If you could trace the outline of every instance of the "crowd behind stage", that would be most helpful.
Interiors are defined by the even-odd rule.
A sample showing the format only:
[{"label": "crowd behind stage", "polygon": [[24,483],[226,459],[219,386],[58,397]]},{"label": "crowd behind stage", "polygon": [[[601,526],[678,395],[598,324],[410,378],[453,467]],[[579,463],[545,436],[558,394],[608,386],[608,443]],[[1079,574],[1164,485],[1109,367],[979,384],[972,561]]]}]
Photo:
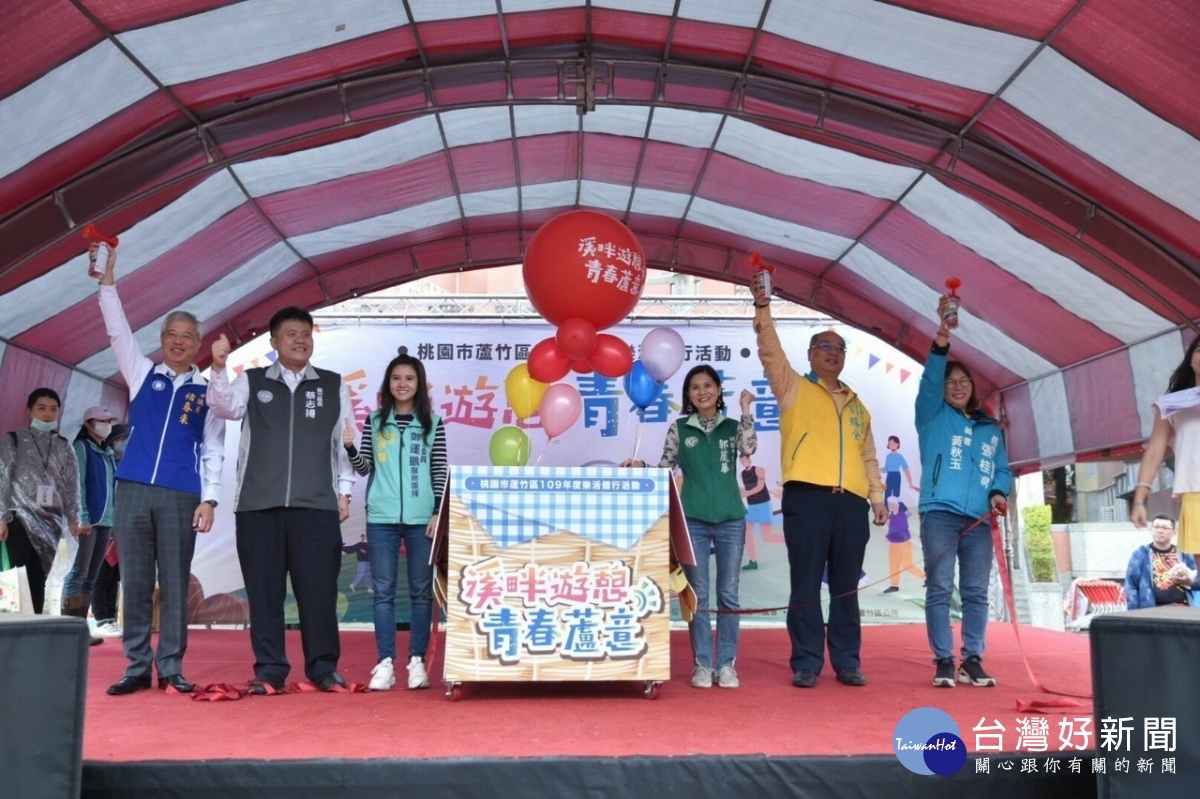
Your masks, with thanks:
[{"label": "crowd behind stage", "polygon": [[[364,568],[357,577],[372,590],[378,662],[366,677],[370,690],[392,689],[400,660],[409,690],[430,686],[425,664],[432,618],[431,544],[449,471],[445,424],[431,408],[425,365],[402,348],[384,369],[379,405],[359,431],[342,375],[313,365],[313,319],[301,307],[280,308],[269,324],[275,363],[232,375],[226,367],[231,345],[223,334],[212,344],[209,380],[195,366],[204,332],[200,320],[182,308],[167,315],[161,326],[161,362],[146,357],[133,335],[115,284],[117,251],[105,243],[109,255],[99,282],[99,308],[130,398],[127,420],[100,404],[87,409],[78,432],[59,430],[61,399],[51,387],[33,388],[27,399],[29,425],[0,436],[0,576],[15,580],[22,567],[29,589],[22,612],[42,613],[48,572],[64,535],[79,541],[61,593],[62,614],[96,619],[94,642],[120,637],[128,666],[107,692],[118,697],[157,686],[188,694],[197,689],[185,676],[188,577],[197,537],[211,530],[222,477],[226,421],[239,421],[235,545],[249,603],[252,671],[244,693],[254,696],[283,692],[291,670],[284,646],[284,605],[289,578],[299,613],[305,677],[321,691],[346,691],[350,686],[338,669],[337,580],[352,486],[367,476]],[[791,685],[811,690],[828,664],[837,683],[865,687],[857,590],[871,524],[887,525],[906,467],[880,466],[868,407],[841,378],[847,343],[832,329],[811,336],[802,372],[780,342],[770,310],[770,294],[754,277],[756,350],[780,413],[783,530],[790,580],[787,617]],[[933,687],[995,686],[983,664],[993,552],[989,517],[1006,513],[1012,482],[1001,425],[982,408],[969,366],[950,357],[958,305],[944,296],[913,409],[920,453],[919,514]],[[759,480],[747,465],[757,446],[749,391],[740,393],[738,419],[726,415],[725,391],[717,369],[701,363],[682,382],[683,413],[669,428],[658,465],[683,473],[682,502],[694,551],[714,554],[684,568],[697,605],[688,626],[694,659],[692,686],[737,689],[738,582]],[[1200,550],[1200,408],[1196,379],[1200,355],[1194,338],[1157,403],[1131,506],[1131,521],[1153,537],[1131,555],[1125,589],[1128,607],[1197,603],[1195,554]],[[1174,454],[1174,491],[1181,517],[1146,517],[1145,500],[1169,452]],[[400,544],[404,545],[413,628],[403,657],[396,651],[396,601]],[[911,541],[889,530],[894,571],[912,570]],[[950,618],[957,566],[962,620],[957,651]],[[161,603],[157,642],[150,636],[156,585]],[[117,579],[123,583],[121,625],[115,608]],[[829,585],[828,618],[822,612],[821,583]],[[634,470],[649,464],[629,459],[621,465]]]}]

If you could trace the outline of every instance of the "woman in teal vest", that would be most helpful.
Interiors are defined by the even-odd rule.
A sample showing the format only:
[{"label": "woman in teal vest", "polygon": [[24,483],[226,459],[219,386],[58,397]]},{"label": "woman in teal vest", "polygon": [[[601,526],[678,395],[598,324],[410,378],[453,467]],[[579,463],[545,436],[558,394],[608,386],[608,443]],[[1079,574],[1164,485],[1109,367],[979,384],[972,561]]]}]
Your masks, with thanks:
[{"label": "woman in teal vest", "polygon": [[[739,455],[753,455],[758,446],[751,406],[755,395],[743,389],[739,398],[742,411],[740,423],[726,417],[720,375],[708,364],[692,367],[684,381],[683,417],[669,427],[658,467],[679,469],[683,475],[682,502],[697,565],[684,567],[686,576],[696,595],[697,611],[688,625],[695,663],[692,678],[692,687],[707,688],[713,685],[713,644],[709,605],[709,572],[710,550],[716,554],[716,589],[718,610],[716,650],[717,684],[726,689],[740,686],[735,664],[739,630],[738,588],[745,537],[746,508],[742,501],[738,462]],[[622,466],[646,466],[643,461],[625,461]]]},{"label": "woman in teal vest", "polygon": [[380,391],[381,407],[369,417],[359,450],[353,444],[353,429],[347,429],[344,442],[357,473],[370,476],[367,489],[367,540],[374,597],[374,623],[379,662],[371,672],[370,689],[387,691],[395,684],[396,628],[395,602],[399,549],[402,542],[406,553],[411,612],[407,686],[410,690],[430,687],[424,662],[432,623],[432,570],[430,559],[433,535],[437,525],[437,503],[445,488],[448,472],[445,431],[441,418],[432,413],[424,367],[420,361],[403,351],[388,364]]}]

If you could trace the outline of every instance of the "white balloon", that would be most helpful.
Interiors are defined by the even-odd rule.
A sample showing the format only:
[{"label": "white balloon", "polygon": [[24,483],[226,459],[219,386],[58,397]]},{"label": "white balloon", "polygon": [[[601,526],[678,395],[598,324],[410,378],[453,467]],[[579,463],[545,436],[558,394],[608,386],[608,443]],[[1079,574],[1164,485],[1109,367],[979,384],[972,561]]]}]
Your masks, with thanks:
[{"label": "white balloon", "polygon": [[682,336],[673,328],[659,327],[650,331],[643,340],[640,352],[640,358],[649,374],[658,382],[664,382],[677,372],[684,360],[685,348]]}]

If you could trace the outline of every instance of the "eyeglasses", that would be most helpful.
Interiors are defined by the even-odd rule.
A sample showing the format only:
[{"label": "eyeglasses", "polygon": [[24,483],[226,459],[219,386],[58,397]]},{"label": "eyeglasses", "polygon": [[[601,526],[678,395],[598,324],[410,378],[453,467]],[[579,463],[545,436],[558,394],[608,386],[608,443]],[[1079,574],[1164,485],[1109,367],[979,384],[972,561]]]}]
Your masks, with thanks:
[{"label": "eyeglasses", "polygon": [[972,378],[965,377],[957,380],[953,379],[947,379],[943,382],[946,388],[969,388],[972,384]]},{"label": "eyeglasses", "polygon": [[1164,531],[1173,532],[1175,528],[1173,526],[1164,524],[1152,524],[1152,529],[1156,531]]},{"label": "eyeglasses", "polygon": [[837,344],[826,341],[813,345],[810,349],[818,349],[826,353],[831,352],[844,353],[848,350],[845,344]]}]

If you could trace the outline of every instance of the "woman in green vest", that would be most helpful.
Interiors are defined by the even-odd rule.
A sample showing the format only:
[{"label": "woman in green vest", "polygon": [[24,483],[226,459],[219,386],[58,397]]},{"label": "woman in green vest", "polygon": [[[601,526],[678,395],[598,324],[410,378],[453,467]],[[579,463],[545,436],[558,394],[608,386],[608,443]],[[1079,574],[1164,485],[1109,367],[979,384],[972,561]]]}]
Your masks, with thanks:
[{"label": "woman in green vest", "polygon": [[[713,644],[709,605],[709,573],[710,551],[715,553],[717,606],[716,667],[718,686],[737,689],[739,682],[735,662],[739,631],[739,608],[738,589],[745,536],[746,507],[742,502],[738,463],[740,455],[753,455],[757,447],[754,417],[749,411],[755,395],[745,389],[740,393],[741,419],[737,423],[724,415],[725,405],[720,377],[711,365],[702,364],[690,369],[684,381],[683,417],[669,427],[659,468],[678,468],[683,475],[682,502],[697,565],[684,567],[689,583],[695,591],[698,609],[688,625],[694,658],[692,686],[705,689],[713,686]],[[625,461],[622,466],[647,466],[643,461]]]},{"label": "woman in green vest", "polygon": [[432,619],[432,568],[430,561],[432,538],[437,525],[437,503],[444,490],[448,474],[445,428],[441,419],[432,412],[423,362],[402,351],[386,368],[380,392],[381,408],[371,414],[363,431],[361,448],[354,448],[352,430],[348,428],[343,440],[357,473],[370,476],[366,494],[367,510],[366,532],[374,601],[374,624],[379,662],[371,671],[370,690],[388,690],[395,684],[396,630],[395,602],[400,544],[404,543],[411,608],[410,636],[407,663],[407,687],[412,690],[430,687],[425,664]]}]

